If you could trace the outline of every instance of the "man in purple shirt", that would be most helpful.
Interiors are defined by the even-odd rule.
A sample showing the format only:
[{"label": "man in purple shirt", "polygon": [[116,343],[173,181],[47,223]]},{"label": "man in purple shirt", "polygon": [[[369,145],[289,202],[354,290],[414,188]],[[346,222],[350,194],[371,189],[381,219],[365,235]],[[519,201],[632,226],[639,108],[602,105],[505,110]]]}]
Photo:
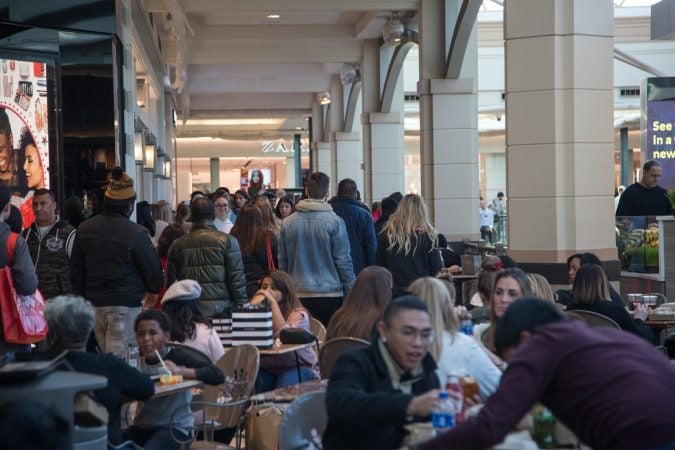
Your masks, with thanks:
[{"label": "man in purple shirt", "polygon": [[536,402],[541,402],[584,443],[596,450],[675,449],[675,368],[666,357],[643,340],[625,331],[608,328],[591,328],[578,321],[566,320],[555,305],[535,298],[523,298],[512,304],[497,325],[495,339],[497,350],[508,362],[508,368],[503,375],[497,392],[489,398],[479,414],[457,427],[419,446],[419,450],[462,449],[485,449],[502,441]]}]

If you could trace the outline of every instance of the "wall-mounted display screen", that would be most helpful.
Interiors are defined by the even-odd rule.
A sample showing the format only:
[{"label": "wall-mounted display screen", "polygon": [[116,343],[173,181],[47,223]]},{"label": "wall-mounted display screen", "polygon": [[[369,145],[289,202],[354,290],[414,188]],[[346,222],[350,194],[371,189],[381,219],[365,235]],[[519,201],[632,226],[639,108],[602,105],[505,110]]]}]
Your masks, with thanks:
[{"label": "wall-mounted display screen", "polygon": [[643,160],[653,159],[659,161],[662,166],[662,173],[659,185],[668,190],[675,189],[675,77],[659,77],[657,78],[648,78],[643,81],[641,89],[642,117],[642,138]]},{"label": "wall-mounted display screen", "polygon": [[13,194],[12,203],[21,210],[24,221],[23,226],[27,228],[33,221],[31,194],[37,189],[50,187],[49,171],[50,159],[49,141],[48,100],[51,95],[47,78],[47,64],[41,61],[9,57],[5,58],[0,56],[0,183],[9,186]]}]

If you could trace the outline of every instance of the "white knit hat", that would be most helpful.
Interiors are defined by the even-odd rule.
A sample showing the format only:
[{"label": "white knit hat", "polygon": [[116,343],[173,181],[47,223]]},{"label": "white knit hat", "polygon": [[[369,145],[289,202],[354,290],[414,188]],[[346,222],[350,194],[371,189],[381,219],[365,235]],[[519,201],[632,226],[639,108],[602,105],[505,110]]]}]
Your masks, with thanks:
[{"label": "white knit hat", "polygon": [[201,287],[197,281],[189,279],[184,279],[175,282],[167,289],[161,301],[162,305],[169,301],[185,301],[199,299],[202,291]]}]

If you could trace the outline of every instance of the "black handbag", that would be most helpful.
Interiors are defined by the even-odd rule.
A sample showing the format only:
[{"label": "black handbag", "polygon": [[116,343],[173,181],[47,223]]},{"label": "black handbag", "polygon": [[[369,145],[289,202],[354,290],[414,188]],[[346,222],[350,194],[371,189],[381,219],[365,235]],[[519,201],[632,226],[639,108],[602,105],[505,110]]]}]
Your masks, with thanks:
[{"label": "black handbag", "polygon": [[316,341],[317,339],[315,335],[303,328],[285,328],[280,331],[279,337],[280,341],[285,344],[303,344],[312,343]]}]

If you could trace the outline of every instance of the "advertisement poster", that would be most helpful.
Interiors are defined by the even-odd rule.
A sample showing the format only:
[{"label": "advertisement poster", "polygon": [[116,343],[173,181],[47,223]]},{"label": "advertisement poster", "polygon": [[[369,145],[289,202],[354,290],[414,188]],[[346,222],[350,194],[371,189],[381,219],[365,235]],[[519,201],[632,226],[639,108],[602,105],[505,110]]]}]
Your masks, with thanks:
[{"label": "advertisement poster", "polygon": [[10,187],[13,194],[12,203],[20,209],[24,220],[23,226],[28,227],[34,220],[32,209],[32,194],[35,189],[49,188],[49,169],[48,96],[46,64],[42,62],[16,59],[0,59],[0,182]]},{"label": "advertisement poster", "polygon": [[643,134],[645,138],[643,142],[644,160],[651,159],[657,160],[662,166],[662,174],[658,184],[667,190],[675,189],[675,78],[671,77],[646,78],[643,102],[647,109],[643,113],[643,119],[646,111],[646,121],[643,126]]}]

